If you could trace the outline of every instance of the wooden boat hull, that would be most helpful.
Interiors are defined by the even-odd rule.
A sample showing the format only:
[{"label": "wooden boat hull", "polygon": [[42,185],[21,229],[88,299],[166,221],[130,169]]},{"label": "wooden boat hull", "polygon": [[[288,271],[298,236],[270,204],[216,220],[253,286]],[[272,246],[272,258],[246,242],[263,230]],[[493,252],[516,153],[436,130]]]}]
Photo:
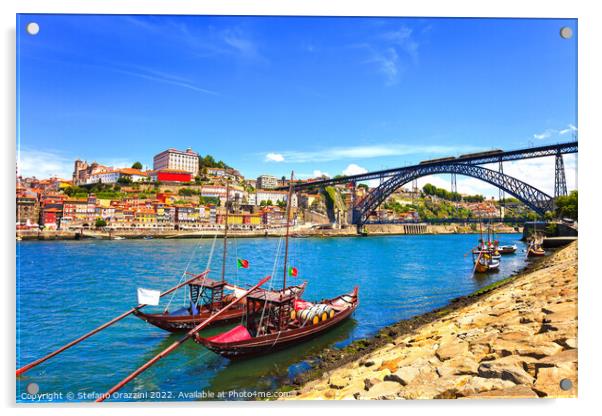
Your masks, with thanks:
[{"label": "wooden boat hull", "polygon": [[475,265],[475,272],[478,273],[496,272],[499,269],[500,261],[495,259],[492,259],[492,260],[488,262],[484,262],[478,261]]},{"label": "wooden boat hull", "polygon": [[209,339],[200,337],[198,333],[194,336],[194,341],[204,346],[214,352],[222,356],[231,360],[235,360],[254,357],[286,348],[307,341],[324,333],[334,327],[340,324],[350,317],[357,308],[359,304],[357,300],[357,289],[353,292],[356,299],[355,303],[351,307],[339,312],[331,319],[322,321],[315,325],[310,323],[303,327],[286,330],[280,332],[235,342],[214,342]]},{"label": "wooden boat hull", "polygon": [[[151,314],[147,314],[139,310],[134,311],[134,315],[148,323],[167,331],[172,332],[187,332],[206,320],[213,314],[212,310],[216,311],[227,304],[216,305],[212,308],[203,307],[198,315],[189,314],[183,315],[175,315],[167,313]],[[208,327],[212,327],[224,325],[237,322],[240,322],[245,312],[245,304],[237,304],[216,318]],[[305,290],[306,282],[297,286],[291,286],[286,290],[293,289],[296,291],[297,296],[301,296]]]},{"label": "wooden boat hull", "polygon": [[529,249],[527,255],[529,257],[540,257],[545,256],[545,251],[543,250],[539,251],[537,250]]},{"label": "wooden boat hull", "polygon": [[513,245],[511,246],[501,246],[498,248],[498,252],[503,255],[504,254],[512,254],[516,252],[517,250],[517,246]]},{"label": "wooden boat hull", "polygon": [[[187,315],[177,316],[166,314],[146,314],[138,310],[134,312],[137,317],[157,327],[170,332],[183,332],[188,331],[195,327],[209,318],[213,314],[207,309],[203,309],[199,315]],[[209,326],[218,326],[240,321],[245,311],[245,306],[237,304],[216,318]]]}]

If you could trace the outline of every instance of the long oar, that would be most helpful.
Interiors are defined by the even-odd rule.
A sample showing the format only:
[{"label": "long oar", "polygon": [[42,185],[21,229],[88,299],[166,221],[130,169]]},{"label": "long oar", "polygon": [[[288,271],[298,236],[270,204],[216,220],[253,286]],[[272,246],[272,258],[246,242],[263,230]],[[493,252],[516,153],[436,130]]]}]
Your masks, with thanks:
[{"label": "long oar", "polygon": [[476,261],[475,260],[475,265],[473,269],[473,272],[472,273],[474,274],[476,270],[478,263],[482,255],[482,251],[479,251],[479,254]]},{"label": "long oar", "polygon": [[[39,359],[16,370],[16,376],[20,375],[32,368],[40,364],[64,351],[108,327],[119,321],[138,310],[146,306],[146,304],[140,304],[127,311],[113,319],[100,326],[63,346],[58,349]],[[208,274],[209,270],[203,272],[182,283],[177,285],[170,289],[160,294],[160,297],[164,296],[195,280]]]},{"label": "long oar", "polygon": [[267,276],[258,283],[236,299],[230,302],[228,305],[221,309],[206,320],[187,332],[185,336],[172,344],[136,370],[109,390],[109,391],[98,398],[95,402],[102,402],[150,367],[162,358],[166,357],[168,355],[199,331],[213,321],[218,316],[243,299],[253,291],[260,287],[271,278],[271,276]]}]

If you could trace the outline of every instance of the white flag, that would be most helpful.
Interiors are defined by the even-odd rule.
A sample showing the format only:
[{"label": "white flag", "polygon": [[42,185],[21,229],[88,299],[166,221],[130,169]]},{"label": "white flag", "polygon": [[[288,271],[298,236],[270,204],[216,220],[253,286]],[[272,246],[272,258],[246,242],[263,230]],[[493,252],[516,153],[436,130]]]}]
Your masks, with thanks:
[{"label": "white flag", "polygon": [[138,304],[155,305],[159,305],[160,291],[156,290],[147,289],[141,288],[137,288]]}]

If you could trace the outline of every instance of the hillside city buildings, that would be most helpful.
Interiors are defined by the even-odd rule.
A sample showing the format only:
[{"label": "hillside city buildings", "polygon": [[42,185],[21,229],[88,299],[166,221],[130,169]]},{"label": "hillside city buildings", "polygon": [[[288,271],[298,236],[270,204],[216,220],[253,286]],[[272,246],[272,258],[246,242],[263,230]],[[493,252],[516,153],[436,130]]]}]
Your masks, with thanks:
[{"label": "hillside city buildings", "polygon": [[[231,201],[232,207],[228,215],[228,222],[233,228],[250,229],[281,227],[284,222],[288,192],[274,188],[285,186],[289,182],[270,175],[262,175],[255,179],[247,179],[234,168],[209,166],[199,169],[199,155],[191,149],[184,151],[168,149],[154,156],[153,171],[130,168],[117,168],[80,160],[75,161],[71,180],[56,178],[42,179],[17,177],[16,202],[17,229],[77,230],[86,228],[123,229],[195,230],[223,228],[226,212],[226,200]],[[354,189],[341,185],[336,188],[340,198],[329,213],[324,194],[319,190],[310,191],[294,194],[291,203],[295,222],[345,223],[354,200],[363,198],[369,190],[360,186]],[[407,206],[401,213],[383,207],[374,213],[374,219],[381,220],[419,221],[420,217],[413,204],[416,193],[400,189],[395,196],[398,204]],[[499,212],[491,200],[477,203],[462,203],[463,207],[472,211],[473,215],[484,218],[497,216]]]}]

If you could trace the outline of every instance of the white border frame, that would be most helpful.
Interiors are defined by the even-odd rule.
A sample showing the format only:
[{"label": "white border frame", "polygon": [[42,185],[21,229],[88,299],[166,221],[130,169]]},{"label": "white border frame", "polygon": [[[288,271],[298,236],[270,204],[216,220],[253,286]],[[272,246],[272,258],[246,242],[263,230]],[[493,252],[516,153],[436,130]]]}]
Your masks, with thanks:
[{"label": "white border frame", "polygon": [[[504,0],[500,1],[454,0],[430,0],[410,2],[375,0],[366,1],[348,0],[255,0],[218,1],[154,0],[23,0],[1,2],[3,31],[1,77],[3,97],[0,102],[4,134],[2,195],[6,198],[0,203],[2,231],[2,263],[4,267],[4,328],[8,329],[2,343],[2,387],[4,406],[10,408],[9,413],[29,414],[35,409],[44,414],[80,414],[84,411],[96,414],[114,413],[156,415],[177,412],[206,411],[224,413],[259,411],[267,415],[304,414],[324,411],[352,413],[366,413],[378,406],[383,411],[437,414],[457,411],[466,414],[504,415],[519,410],[563,415],[587,411],[596,407],[595,400],[598,394],[600,367],[597,355],[602,344],[598,319],[597,299],[602,293],[599,267],[594,266],[599,237],[595,232],[596,220],[600,220],[598,197],[595,192],[601,186],[596,179],[602,177],[595,169],[597,158],[601,155],[601,77],[600,40],[602,36],[602,16],[595,6],[597,2]],[[190,14],[254,15],[412,16],[435,17],[562,17],[579,19],[579,134],[582,143],[579,158],[581,192],[579,260],[579,360],[579,399],[537,400],[451,401],[447,400],[377,403],[371,402],[334,404],[317,402],[275,403],[153,403],[89,405],[15,405],[15,364],[15,244],[14,240],[15,102],[15,13]]]}]

